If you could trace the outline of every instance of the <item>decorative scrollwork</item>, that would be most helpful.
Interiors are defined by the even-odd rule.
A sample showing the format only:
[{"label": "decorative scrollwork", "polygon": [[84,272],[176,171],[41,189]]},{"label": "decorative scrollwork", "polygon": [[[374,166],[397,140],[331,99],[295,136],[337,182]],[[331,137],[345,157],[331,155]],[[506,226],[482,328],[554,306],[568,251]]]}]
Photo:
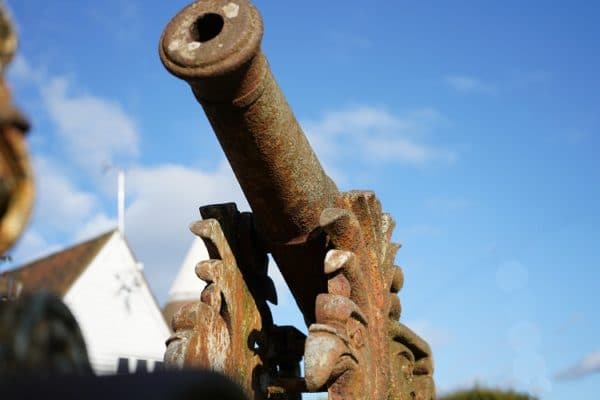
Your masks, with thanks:
[{"label": "decorative scrollwork", "polygon": [[308,389],[314,391],[328,389],[330,400],[349,399],[395,399],[414,398],[429,400],[434,397],[432,356],[429,346],[407,328],[398,322],[401,314],[401,304],[397,295],[403,284],[403,274],[401,269],[393,264],[399,245],[390,241],[394,223],[389,215],[381,212],[380,203],[372,192],[352,191],[341,196],[338,208],[325,209],[321,214],[320,225],[328,237],[330,249],[324,261],[324,271],[328,279],[328,292],[317,297],[316,308],[316,323],[310,326],[305,351],[305,374]]}]

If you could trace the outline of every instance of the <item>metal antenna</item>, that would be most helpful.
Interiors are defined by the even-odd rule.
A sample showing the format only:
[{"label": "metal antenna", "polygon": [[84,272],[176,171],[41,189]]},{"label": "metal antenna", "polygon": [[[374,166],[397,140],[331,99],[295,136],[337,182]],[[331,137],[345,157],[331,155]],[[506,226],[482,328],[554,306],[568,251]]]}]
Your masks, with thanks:
[{"label": "metal antenna", "polygon": [[119,169],[110,163],[107,162],[102,165],[102,173],[105,174],[112,170],[116,170],[118,179],[117,186],[117,214],[118,224],[117,229],[123,236],[125,232],[125,173],[123,169]]},{"label": "metal antenna", "polygon": [[118,229],[122,236],[125,234],[125,174],[123,170],[119,170],[118,173]]}]

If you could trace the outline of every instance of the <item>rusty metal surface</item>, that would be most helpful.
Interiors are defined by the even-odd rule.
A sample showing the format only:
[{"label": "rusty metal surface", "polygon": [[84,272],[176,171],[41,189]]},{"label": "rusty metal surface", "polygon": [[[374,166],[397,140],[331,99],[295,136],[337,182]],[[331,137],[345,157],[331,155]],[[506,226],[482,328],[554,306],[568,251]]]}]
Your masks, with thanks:
[{"label": "rusty metal surface", "polygon": [[[250,204],[253,214],[239,214],[232,204],[202,208],[203,221],[194,224],[192,230],[206,241],[212,260],[198,264],[198,276],[209,283],[198,303],[182,308],[173,319],[174,334],[166,353],[167,364],[201,366],[222,371],[242,385],[251,398],[274,398],[297,399],[302,391],[329,391],[329,399],[434,399],[432,354],[428,344],[399,322],[401,306],[398,294],[403,284],[402,269],[393,265],[398,246],[390,241],[394,224],[372,192],[340,193],[321,166],[272,75],[260,46],[264,28],[259,13],[247,0],[206,0],[193,3],[181,11],[166,27],[159,44],[160,57],[166,68],[191,86],[194,95],[203,108]],[[268,251],[272,254],[309,327],[307,339],[290,327],[274,327],[266,302],[276,296],[266,272],[265,255]],[[300,377],[299,362],[303,355],[305,378]]]},{"label": "rusty metal surface", "polygon": [[324,260],[324,271],[328,279],[327,293],[318,295],[316,305],[316,323],[310,326],[305,351],[305,372],[307,388],[312,391],[327,389],[331,400],[346,399],[417,399],[429,400],[434,397],[432,356],[429,346],[408,329],[399,323],[401,308],[397,294],[403,284],[402,270],[394,264],[395,254],[400,246],[390,241],[394,223],[388,214],[382,213],[380,203],[372,192],[353,191],[342,195],[338,201],[338,207],[324,210],[321,216],[321,227],[326,233],[331,247]]},{"label": "rusty metal surface", "polygon": [[277,303],[274,284],[267,275],[268,259],[255,231],[254,221],[251,213],[240,213],[233,203],[201,208],[201,214],[205,219],[191,224],[191,231],[205,241],[211,259],[200,262],[195,269],[198,277],[207,283],[198,302],[184,306],[175,314],[171,322],[174,333],[167,343],[165,361],[168,366],[181,368],[200,367],[224,373],[240,385],[251,399],[269,398],[269,393],[287,393],[286,382],[298,382],[300,375],[300,364],[304,343],[304,335],[292,327],[274,326],[267,302]]},{"label": "rusty metal surface", "polygon": [[[170,72],[187,81],[204,110],[214,130],[253,211],[261,232],[298,304],[310,324],[314,319],[314,299],[325,287],[325,279],[314,279],[321,274],[318,264],[325,253],[324,241],[314,241],[306,246],[308,236],[318,225],[320,212],[325,208],[334,206],[338,191],[335,185],[323,170],[276,82],[260,49],[263,28],[260,16],[255,8],[247,1],[208,0],[195,2],[180,12],[166,27],[159,45],[161,60]],[[218,15],[224,23],[217,36],[205,42],[194,32],[203,31],[205,15]],[[298,254],[312,254],[311,261],[298,264]]]},{"label": "rusty metal surface", "polygon": [[12,104],[11,95],[3,76],[6,65],[10,62],[16,49],[17,39],[8,14],[2,5],[0,5],[0,255],[3,255],[19,236],[23,230],[29,218],[32,207],[34,194],[33,175],[25,141],[24,134],[29,129],[29,124],[25,117]]},{"label": "rusty metal surface", "polygon": [[267,260],[263,252],[264,273],[261,274],[261,266],[251,262],[260,258],[260,250],[239,257],[242,262],[238,263],[234,254],[236,235],[243,237],[251,232],[238,232],[240,226],[232,221],[245,217],[238,213],[234,206],[227,205],[213,211],[221,216],[220,221],[211,218],[191,224],[192,232],[202,238],[206,245],[211,259],[199,263],[196,269],[197,276],[207,283],[199,302],[182,307],[173,317],[172,324],[174,335],[168,340],[165,363],[182,367],[200,367],[222,372],[231,377],[245,389],[250,398],[255,398],[254,393],[265,391],[259,387],[266,379],[267,374],[263,360],[258,351],[265,335],[265,327],[271,326],[271,317],[264,298],[258,295],[254,297],[244,278],[243,271],[257,280],[264,279],[263,284],[268,285],[266,276]]}]

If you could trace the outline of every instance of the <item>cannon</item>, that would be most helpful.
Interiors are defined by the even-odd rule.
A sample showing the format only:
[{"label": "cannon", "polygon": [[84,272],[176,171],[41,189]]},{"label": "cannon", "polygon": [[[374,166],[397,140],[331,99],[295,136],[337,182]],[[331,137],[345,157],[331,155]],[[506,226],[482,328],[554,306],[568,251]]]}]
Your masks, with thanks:
[{"label": "cannon", "polygon": [[[211,205],[200,208],[202,219],[191,225],[191,230],[203,239],[209,251],[210,260],[201,261],[196,268],[197,276],[207,282],[198,302],[181,308],[172,319],[173,336],[167,342],[165,361],[171,367],[202,367],[223,372],[238,382],[252,399],[275,398],[300,399],[302,392],[328,391],[330,399],[434,399],[433,361],[429,345],[400,322],[401,307],[398,295],[404,281],[402,270],[393,264],[399,245],[391,242],[394,221],[382,209],[375,195],[368,191],[341,192],[325,173],[273,76],[261,47],[263,24],[258,10],[247,0],[207,0],[191,3],[168,23],[159,42],[160,59],[169,72],[187,82],[206,115],[253,211],[240,213],[234,204]],[[308,336],[293,328],[274,325],[267,302],[276,302],[275,288],[267,273],[267,256],[271,253],[308,325]],[[300,376],[299,362],[304,358],[304,376]]]}]

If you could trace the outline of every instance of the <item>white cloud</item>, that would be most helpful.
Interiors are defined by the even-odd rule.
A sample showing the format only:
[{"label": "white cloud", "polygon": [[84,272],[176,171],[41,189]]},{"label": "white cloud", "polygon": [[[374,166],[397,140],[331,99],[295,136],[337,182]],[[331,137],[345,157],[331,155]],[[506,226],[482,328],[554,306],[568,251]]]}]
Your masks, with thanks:
[{"label": "white cloud", "polygon": [[465,94],[482,94],[495,95],[501,92],[504,93],[527,89],[531,86],[542,85],[547,83],[551,80],[552,76],[551,72],[541,70],[535,71],[516,71],[509,76],[498,80],[494,84],[473,76],[463,75],[449,75],[443,78],[446,85],[458,92]]},{"label": "white cloud", "polygon": [[9,66],[8,72],[10,80],[15,79],[21,81],[32,82],[30,81],[37,82],[41,81],[41,73],[33,68],[31,66],[27,60],[21,55],[18,53]]},{"label": "white cloud", "polygon": [[60,250],[60,246],[56,244],[52,244],[47,241],[43,235],[34,228],[27,228],[14,248],[10,252],[12,259],[12,263],[2,266],[6,268],[13,268],[51,253]]},{"label": "white cloud", "polygon": [[99,171],[105,164],[113,164],[115,157],[121,156],[128,157],[135,157],[138,153],[138,145],[139,135],[135,122],[122,108],[117,102],[112,101],[91,95],[73,95],[69,93],[69,81],[64,78],[53,78],[41,88],[41,93],[49,114],[58,129],[58,134],[65,144],[73,160],[90,171]]},{"label": "white cloud", "polygon": [[497,91],[497,87],[494,85],[483,81],[477,78],[468,76],[460,75],[452,75],[444,78],[446,84],[456,91],[463,93],[474,93],[495,94]]},{"label": "white cloud", "polygon": [[600,351],[596,351],[588,354],[581,360],[574,365],[562,371],[555,375],[555,380],[570,380],[579,379],[594,373],[600,373]]},{"label": "white cloud", "polygon": [[[92,227],[96,221],[91,216],[99,206],[98,199],[95,194],[81,190],[76,185],[58,165],[52,159],[42,156],[35,156],[33,160],[36,190],[34,208],[29,227],[25,231],[12,251],[14,262],[10,267],[14,267],[29,261],[58,250],[74,243],[58,243],[48,240],[49,237],[67,237],[72,236],[75,240],[90,236],[83,233],[95,233]],[[74,236],[72,232],[78,232]]]},{"label": "white cloud", "polygon": [[[63,77],[53,77],[30,66],[26,59],[21,57],[17,59],[12,71],[14,77],[39,89],[47,113],[57,129],[57,148],[67,148],[66,157],[36,156],[35,171],[38,188],[35,217],[36,236],[26,236],[30,248],[41,248],[49,246],[43,237],[58,231],[64,237],[71,238],[61,246],[66,247],[115,227],[117,222],[104,209],[103,200],[115,193],[107,187],[114,184],[114,174],[101,174],[102,167],[110,164],[118,165],[119,158],[132,163],[138,154],[139,135],[135,121],[117,102],[89,94],[74,93],[71,81]],[[133,166],[127,172],[126,234],[138,259],[144,263],[147,275],[160,300],[164,300],[181,261],[194,236],[188,229],[190,223],[200,218],[198,207],[211,203],[236,202],[242,211],[249,208],[230,168],[225,161],[213,171],[203,171],[181,165]],[[78,188],[74,177],[81,178],[83,173],[86,180],[93,180],[97,193],[89,193]],[[74,164],[83,168],[66,172],[65,167]]]},{"label": "white cloud", "polygon": [[457,158],[457,154],[450,150],[427,144],[425,140],[434,126],[444,119],[436,110],[427,108],[416,110],[399,116],[392,114],[384,109],[368,106],[358,106],[341,110],[328,112],[319,121],[306,121],[303,126],[316,152],[326,165],[330,164],[334,165],[345,161],[349,158],[356,161],[372,163],[399,163],[414,166],[420,166],[433,162],[454,162]]},{"label": "white cloud", "polygon": [[[50,76],[31,67],[25,58],[18,58],[12,72],[17,79],[35,86],[39,91],[49,117],[57,128],[57,148],[67,148],[66,157],[37,157],[35,165],[36,180],[38,184],[37,205],[34,221],[37,228],[38,247],[45,247],[44,236],[57,231],[71,239],[62,246],[68,246],[116,227],[116,221],[104,209],[102,200],[109,195],[108,186],[114,183],[113,174],[100,174],[103,166],[117,163],[119,157],[131,163],[138,154],[139,135],[135,122],[117,102],[89,94],[74,94],[70,80]],[[189,224],[200,217],[197,207],[208,204],[235,201],[243,211],[249,208],[228,165],[224,161],[215,171],[196,170],[182,165],[133,166],[127,172],[128,203],[126,213],[126,233],[136,255],[146,266],[146,271],[159,299],[164,300],[184,254],[192,241],[193,235],[188,228]],[[82,170],[86,179],[94,181],[97,193],[89,193],[79,189],[72,178],[77,174],[81,179]],[[68,175],[62,166],[74,164],[85,168],[79,171],[70,170]]]},{"label": "white cloud", "polygon": [[33,68],[26,58],[19,55],[11,65],[9,72],[16,81],[33,85],[39,92],[44,111],[55,125],[58,139],[62,142],[60,148],[66,148],[69,159],[93,174],[96,179],[103,167],[120,164],[114,161],[130,161],[139,155],[139,144],[140,136],[137,125],[133,117],[129,115],[117,101],[85,93],[75,93],[73,81],[65,77],[50,76],[42,67]]},{"label": "white cloud", "polygon": [[109,217],[103,213],[99,213],[94,215],[85,222],[77,231],[74,235],[75,242],[81,242],[99,235],[117,227],[117,219]]},{"label": "white cloud", "polygon": [[127,185],[130,202],[126,209],[126,234],[138,258],[144,263],[147,276],[160,302],[166,300],[168,290],[194,237],[188,227],[194,221],[200,219],[198,208],[203,205],[228,202],[236,202],[240,210],[247,210],[248,206],[228,165],[224,161],[216,170],[207,172],[179,165],[161,165],[153,167],[138,166],[127,172]]},{"label": "white cloud", "polygon": [[432,151],[426,147],[402,138],[395,138],[397,139],[387,141],[381,140],[368,141],[364,144],[366,145],[365,150],[379,159],[393,161],[394,159],[398,159],[410,164],[421,164],[435,157]]},{"label": "white cloud", "polygon": [[35,180],[37,189],[34,219],[38,220],[50,229],[64,233],[71,232],[83,223],[98,205],[94,194],[78,189],[56,165],[53,161],[44,157],[35,157],[34,162]]}]

